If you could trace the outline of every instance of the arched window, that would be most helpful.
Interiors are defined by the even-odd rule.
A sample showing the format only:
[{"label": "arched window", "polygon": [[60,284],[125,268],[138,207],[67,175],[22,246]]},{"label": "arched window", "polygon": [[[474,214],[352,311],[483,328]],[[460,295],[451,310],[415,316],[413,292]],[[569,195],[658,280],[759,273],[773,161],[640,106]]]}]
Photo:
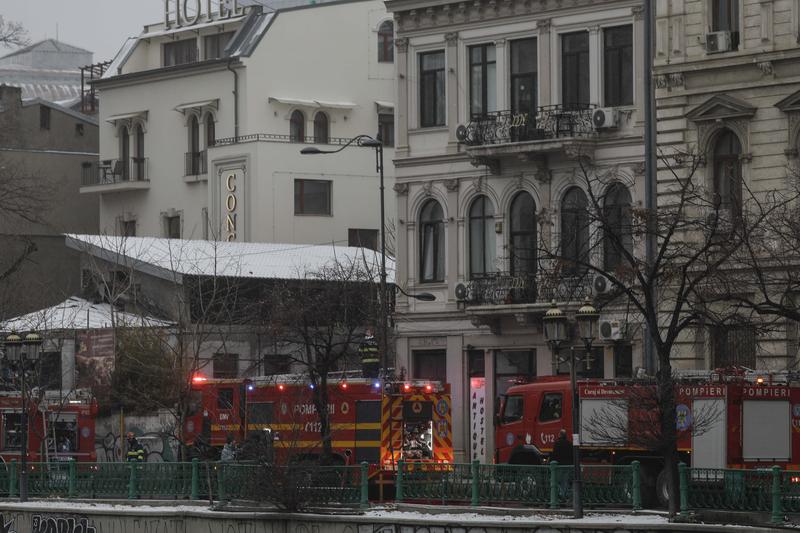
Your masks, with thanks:
[{"label": "arched window", "polygon": [[314,142],[318,144],[327,144],[329,140],[329,123],[327,115],[322,112],[318,112],[314,118]]},{"label": "arched window", "polygon": [[130,177],[130,133],[127,126],[123,126],[120,133],[120,159],[119,168],[114,168],[114,175],[115,179],[121,178],[128,181]]},{"label": "arched window", "polygon": [[206,115],[205,127],[206,133],[206,148],[211,147],[215,145],[216,134],[215,133],[215,121],[213,115],[210,113]]},{"label": "arched window", "polygon": [[200,131],[198,117],[192,114],[189,120],[188,143],[188,151],[186,161],[186,170],[185,174],[188,176],[200,175]]},{"label": "arched window", "polygon": [[587,208],[587,201],[585,193],[579,187],[571,187],[564,196],[561,203],[561,234],[560,238],[561,250],[561,255],[565,263],[563,273],[569,275],[576,275],[586,272],[589,258],[589,218]]},{"label": "arched window", "polygon": [[380,26],[378,32],[378,61],[392,63],[394,59],[394,27],[392,21],[385,21]]},{"label": "arched window", "polygon": [[517,275],[534,274],[536,270],[537,255],[536,224],[536,212],[534,200],[528,192],[521,192],[512,200],[510,211],[510,249],[512,274]]},{"label": "arched window", "polygon": [[290,142],[305,142],[305,119],[304,114],[300,111],[295,109],[290,118]]},{"label": "arched window", "polygon": [[742,187],[742,174],[741,163],[742,147],[736,135],[731,130],[723,130],[719,135],[714,145],[713,158],[713,182],[715,201],[721,210],[730,210],[732,215],[741,213]]},{"label": "arched window", "polygon": [[604,235],[603,250],[604,270],[613,271],[622,263],[623,251],[632,252],[632,230],[631,207],[632,201],[630,193],[624,185],[618,182],[611,185],[607,190],[603,207],[604,215],[603,233]]},{"label": "arched window", "polygon": [[436,200],[429,200],[422,208],[420,216],[420,282],[439,282],[444,281],[445,247],[444,230],[444,217],[441,205]]},{"label": "arched window", "polygon": [[141,124],[137,124],[135,131],[135,156],[133,160],[135,170],[134,175],[137,180],[141,180],[146,179],[145,170],[145,147],[144,130]]},{"label": "arched window", "polygon": [[494,226],[494,209],[490,200],[485,196],[480,196],[473,201],[469,211],[469,242],[470,264],[470,274],[472,278],[481,277],[495,271],[495,258],[496,250]]}]

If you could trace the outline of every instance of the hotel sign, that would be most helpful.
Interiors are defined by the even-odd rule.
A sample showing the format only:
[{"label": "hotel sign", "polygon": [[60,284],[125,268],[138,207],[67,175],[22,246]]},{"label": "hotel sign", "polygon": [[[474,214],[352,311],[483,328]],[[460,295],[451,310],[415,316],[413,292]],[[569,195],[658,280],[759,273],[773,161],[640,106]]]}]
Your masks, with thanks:
[{"label": "hotel sign", "polygon": [[225,240],[230,241],[236,241],[238,234],[238,196],[237,183],[240,171],[236,170],[229,170],[224,173],[223,191],[224,203],[224,230]]},{"label": "hotel sign", "polygon": [[242,15],[245,8],[238,5],[238,0],[164,0],[164,25],[166,30],[177,28],[193,26],[201,22],[209,22],[217,20],[223,20]]}]

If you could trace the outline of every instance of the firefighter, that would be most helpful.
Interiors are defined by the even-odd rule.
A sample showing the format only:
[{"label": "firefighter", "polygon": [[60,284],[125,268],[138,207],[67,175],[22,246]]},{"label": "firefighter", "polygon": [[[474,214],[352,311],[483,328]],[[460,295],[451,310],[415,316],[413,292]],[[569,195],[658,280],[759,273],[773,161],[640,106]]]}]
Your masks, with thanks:
[{"label": "firefighter", "polygon": [[362,370],[362,374],[364,378],[375,378],[379,377],[380,364],[380,360],[378,344],[374,336],[371,328],[366,331],[362,341],[358,349],[361,360]]},{"label": "firefighter", "polygon": [[[552,452],[549,460],[557,462],[559,466],[573,465],[573,444],[567,438],[567,431],[561,428],[559,435],[554,444]],[[559,478],[559,493],[562,498],[566,497],[569,491],[571,484],[570,475],[565,471],[558,472]]]},{"label": "firefighter", "polygon": [[133,432],[127,432],[127,462],[144,462],[144,449],[138,441],[135,436]]}]

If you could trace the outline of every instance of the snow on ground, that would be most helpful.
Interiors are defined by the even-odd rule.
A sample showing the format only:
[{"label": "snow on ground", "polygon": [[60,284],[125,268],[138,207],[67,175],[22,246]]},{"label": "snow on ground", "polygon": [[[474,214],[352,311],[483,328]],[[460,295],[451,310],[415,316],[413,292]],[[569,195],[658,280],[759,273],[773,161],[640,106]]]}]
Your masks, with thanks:
[{"label": "snow on ground", "polygon": [[382,521],[389,520],[409,520],[413,521],[458,523],[469,522],[494,523],[567,522],[571,524],[593,524],[604,523],[613,524],[617,523],[650,525],[655,524],[669,524],[667,517],[658,515],[642,514],[635,515],[603,513],[585,515],[582,519],[572,519],[568,514],[536,514],[514,515],[485,514],[472,512],[456,513],[429,513],[413,511],[369,511],[363,516],[375,518]]}]

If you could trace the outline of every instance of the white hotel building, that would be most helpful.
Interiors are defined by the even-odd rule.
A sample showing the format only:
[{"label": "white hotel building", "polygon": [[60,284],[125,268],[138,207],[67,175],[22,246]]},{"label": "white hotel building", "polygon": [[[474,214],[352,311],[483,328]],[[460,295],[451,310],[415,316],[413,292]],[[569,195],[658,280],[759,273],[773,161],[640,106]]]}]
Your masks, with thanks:
[{"label": "white hotel building", "polygon": [[[126,42],[103,79],[96,83],[101,99],[99,161],[85,163],[81,193],[98,195],[100,204],[100,232],[121,235],[293,243],[329,243],[376,246],[380,224],[378,179],[374,149],[351,146],[336,155],[304,156],[299,153],[305,142],[333,151],[358,134],[381,135],[386,146],[387,190],[392,186],[394,74],[393,21],[380,0],[323,3],[268,11],[259,7],[234,7],[229,12],[223,2],[198,2],[200,13],[177,11],[173,2],[168,2],[164,22],[146,26],[141,35]],[[388,199],[388,220],[394,219],[394,202]]]}]

